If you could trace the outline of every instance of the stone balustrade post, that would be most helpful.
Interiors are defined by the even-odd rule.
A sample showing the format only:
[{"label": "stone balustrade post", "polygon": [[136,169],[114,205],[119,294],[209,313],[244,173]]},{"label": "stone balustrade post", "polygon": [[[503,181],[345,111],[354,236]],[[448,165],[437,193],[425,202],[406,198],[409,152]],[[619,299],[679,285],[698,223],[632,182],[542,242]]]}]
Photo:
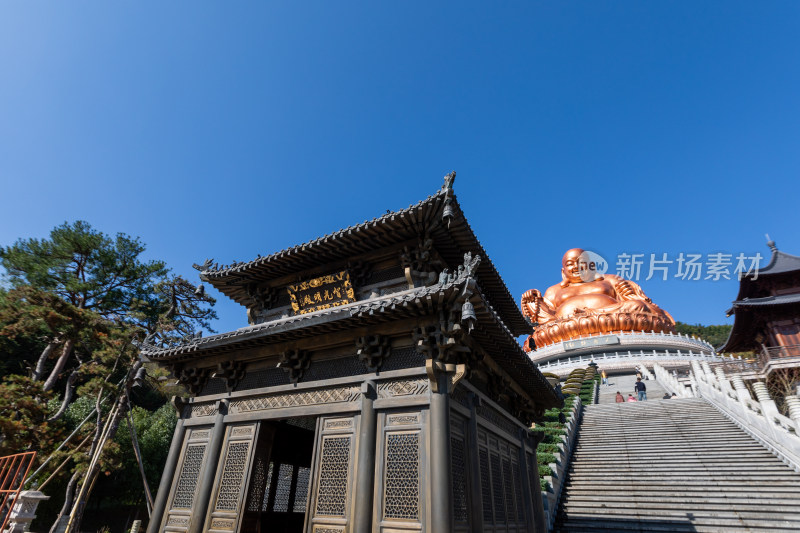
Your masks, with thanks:
[{"label": "stone balustrade post", "polygon": [[795,433],[800,435],[800,398],[796,395],[788,395],[785,399],[786,404],[788,409],[789,418],[794,422],[795,428]]},{"label": "stone balustrade post", "polygon": [[698,361],[694,360],[691,363],[693,378],[693,380],[699,380],[706,381],[704,378],[704,373]]},{"label": "stone balustrade post", "polygon": [[753,389],[762,409],[762,413],[772,426],[774,423],[774,419],[775,415],[779,414],[775,401],[771,399],[767,390],[765,382],[755,382],[753,385]]},{"label": "stone balustrade post", "polygon": [[734,374],[731,379],[734,389],[738,397],[740,402],[744,403],[748,400],[752,400],[752,397],[743,380],[740,374]]}]

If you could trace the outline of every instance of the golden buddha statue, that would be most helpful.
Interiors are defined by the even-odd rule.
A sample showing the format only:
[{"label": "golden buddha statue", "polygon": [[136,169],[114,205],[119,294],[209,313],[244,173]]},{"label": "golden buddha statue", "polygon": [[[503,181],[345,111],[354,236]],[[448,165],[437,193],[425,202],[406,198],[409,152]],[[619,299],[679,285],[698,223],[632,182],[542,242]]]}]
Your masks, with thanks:
[{"label": "golden buddha statue", "polygon": [[[598,273],[586,252],[578,247],[567,251],[562,258],[562,282],[547,289],[543,297],[537,289],[528,290],[522,297],[522,313],[534,322],[534,332],[531,337],[538,348],[560,341],[596,334],[631,331],[645,331],[668,332],[674,331],[675,322],[669,314],[653,303],[636,283],[615,275]],[[525,344],[526,351],[533,349],[528,338]]]}]

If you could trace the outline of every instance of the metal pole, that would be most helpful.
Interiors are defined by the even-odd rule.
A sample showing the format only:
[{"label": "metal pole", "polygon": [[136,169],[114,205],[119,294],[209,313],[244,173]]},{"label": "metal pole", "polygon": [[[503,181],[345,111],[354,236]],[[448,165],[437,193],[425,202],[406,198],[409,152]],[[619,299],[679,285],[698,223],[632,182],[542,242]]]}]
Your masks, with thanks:
[{"label": "metal pole", "polygon": [[[153,499],[149,487],[144,469],[143,462],[136,432],[130,408],[127,413],[132,443],[142,479],[146,498],[148,517],[152,516]],[[126,397],[128,397],[128,402],[130,405],[130,398],[129,398],[126,389]]]}]

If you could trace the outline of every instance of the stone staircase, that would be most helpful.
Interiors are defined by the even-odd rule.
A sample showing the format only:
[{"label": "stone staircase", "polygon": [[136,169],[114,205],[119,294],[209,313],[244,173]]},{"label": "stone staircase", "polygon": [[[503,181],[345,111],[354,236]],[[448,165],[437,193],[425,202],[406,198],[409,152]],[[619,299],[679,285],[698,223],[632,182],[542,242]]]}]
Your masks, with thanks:
[{"label": "stone staircase", "polygon": [[773,532],[800,531],[800,475],[782,462],[703,399],[691,398],[586,406],[554,527],[558,532],[631,531],[696,532]]}]

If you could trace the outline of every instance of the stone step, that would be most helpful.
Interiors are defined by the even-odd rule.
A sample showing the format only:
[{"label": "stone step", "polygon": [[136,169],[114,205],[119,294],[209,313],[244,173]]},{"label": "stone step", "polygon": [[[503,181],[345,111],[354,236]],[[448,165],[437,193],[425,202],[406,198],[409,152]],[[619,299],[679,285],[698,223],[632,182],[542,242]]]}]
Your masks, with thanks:
[{"label": "stone step", "polygon": [[699,471],[740,471],[749,467],[756,469],[775,469],[786,470],[786,466],[778,460],[761,461],[741,459],[730,462],[719,461],[706,463],[688,460],[684,462],[675,461],[665,462],[660,461],[656,462],[634,461],[626,462],[620,465],[608,463],[600,463],[586,464],[575,461],[570,464],[571,469],[584,469],[588,471],[604,472],[611,473],[626,470],[641,474],[649,472],[690,471],[697,471],[699,466],[708,463],[708,467]]},{"label": "stone step", "polygon": [[[575,480],[596,480],[600,479],[621,480],[628,482],[654,483],[665,482],[688,481],[692,479],[699,481],[719,482],[723,483],[732,478],[738,478],[742,481],[753,478],[747,477],[747,473],[740,470],[702,470],[692,469],[668,471],[652,471],[648,474],[637,471],[620,472],[582,469],[569,469],[567,476]],[[774,479],[785,474],[785,469],[775,468],[760,472],[761,476],[767,479]],[[800,483],[796,477],[786,482]]]},{"label": "stone step", "polygon": [[[765,476],[758,479],[737,477],[732,479],[726,477],[697,479],[697,476],[691,477],[675,477],[644,480],[635,480],[630,477],[614,476],[589,476],[576,474],[567,478],[567,486],[571,488],[589,486],[600,488],[606,491],[613,491],[615,485],[622,483],[629,487],[637,487],[644,489],[662,490],[680,483],[682,488],[695,487],[729,487],[735,491],[737,486],[742,486],[742,491],[755,493],[765,491],[776,490],[780,487],[798,487],[797,479],[777,475],[773,477]],[[769,485],[753,487],[741,484],[749,482]]]},{"label": "stone step", "polygon": [[674,472],[689,471],[702,475],[706,473],[735,471],[750,472],[762,469],[772,470],[777,469],[783,470],[787,467],[777,459],[750,460],[742,459],[735,461],[726,461],[722,459],[711,461],[699,461],[695,459],[688,459],[684,461],[660,460],[647,461],[630,458],[625,464],[619,465],[610,463],[593,462],[593,464],[586,464],[586,462],[576,461],[570,463],[570,471],[585,473],[597,472],[608,473],[629,473],[646,476],[650,473]]},{"label": "stone step", "polygon": [[693,435],[673,436],[668,437],[658,436],[648,439],[636,439],[598,440],[594,441],[590,438],[579,436],[575,448],[575,452],[593,451],[599,453],[609,453],[625,451],[634,451],[644,453],[652,453],[667,452],[672,453],[679,452],[706,453],[726,452],[734,456],[741,450],[759,452],[767,449],[751,438],[744,438],[737,436],[725,436],[723,441],[717,441],[703,437],[695,439]]},{"label": "stone step", "polygon": [[[741,505],[737,503],[735,507],[728,504],[708,504],[697,502],[670,503],[662,502],[652,503],[652,499],[644,502],[637,501],[631,504],[607,505],[600,504],[592,505],[585,502],[577,502],[565,501],[563,506],[565,511],[569,513],[584,513],[599,512],[607,516],[616,515],[629,516],[632,510],[645,515],[652,513],[661,517],[670,516],[685,516],[687,512],[691,512],[693,516],[756,518],[767,515],[764,511],[764,504],[753,506]],[[800,526],[800,513],[795,501],[795,505],[769,505],[769,511],[773,519],[778,518],[798,523]]]},{"label": "stone step", "polygon": [[748,491],[737,497],[735,494],[726,492],[724,496],[703,496],[696,493],[659,491],[651,495],[643,494],[638,492],[634,495],[628,494],[599,494],[595,492],[584,494],[570,492],[566,497],[565,503],[569,504],[579,502],[595,502],[599,504],[615,505],[620,504],[629,505],[632,499],[639,504],[643,504],[652,502],[659,503],[677,503],[686,506],[686,497],[691,497],[693,504],[724,504],[729,505],[734,502],[737,508],[750,506],[763,510],[764,498],[770,498],[770,503],[779,506],[793,506],[790,511],[797,511],[797,506],[800,501],[800,494],[791,493],[782,495],[773,493],[761,498],[755,497]]},{"label": "stone step", "polygon": [[[574,453],[573,457],[585,458],[589,460],[593,458],[608,460],[613,463],[623,464],[630,459],[646,459],[655,458],[661,460],[686,459],[730,460],[731,456],[731,450],[708,451],[704,452],[701,450],[680,450],[658,451],[657,453],[635,454],[628,453],[624,454],[600,453],[594,453],[589,450]],[[747,447],[740,447],[736,451],[742,458],[755,460],[766,459],[770,459],[779,460],[762,447],[751,449]],[[624,450],[626,453],[630,450]]]},{"label": "stone step", "polygon": [[800,476],[704,400],[696,398],[585,406],[560,501],[556,530],[566,533],[601,531],[722,532],[752,531],[757,532],[800,531]]},{"label": "stone step", "polygon": [[601,532],[624,532],[628,531],[643,532],[684,533],[727,533],[746,532],[795,533],[800,531],[800,524],[793,524],[778,520],[739,521],[727,521],[700,519],[667,520],[650,517],[644,517],[640,520],[635,518],[627,519],[603,519],[593,516],[579,516],[559,523],[555,531],[562,533],[580,532],[584,533]]}]

